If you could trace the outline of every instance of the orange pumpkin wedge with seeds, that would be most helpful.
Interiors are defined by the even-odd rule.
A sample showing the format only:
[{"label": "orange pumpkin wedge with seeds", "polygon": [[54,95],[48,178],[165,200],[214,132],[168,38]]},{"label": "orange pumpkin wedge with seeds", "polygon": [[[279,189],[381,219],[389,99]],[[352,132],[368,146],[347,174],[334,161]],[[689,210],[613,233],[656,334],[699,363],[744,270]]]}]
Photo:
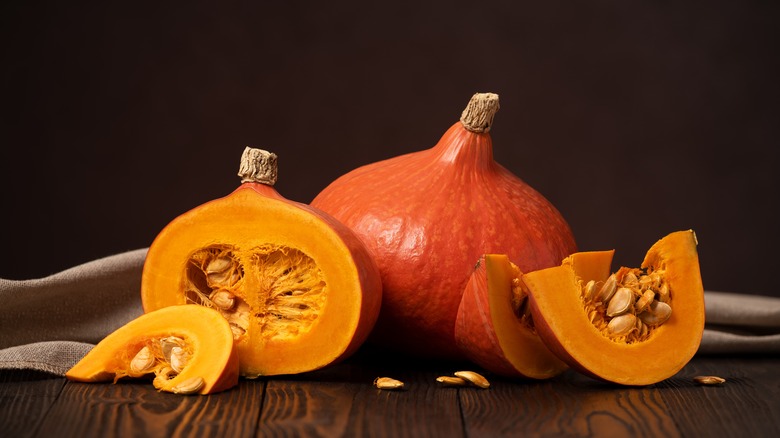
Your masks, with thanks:
[{"label": "orange pumpkin wedge with seeds", "polygon": [[[229,389],[238,383],[238,355],[233,345],[232,332],[226,320],[216,310],[194,305],[181,305],[163,308],[140,316],[114,331],[103,339],[66,373],[66,378],[73,381],[90,382],[115,381],[123,377],[141,377],[148,374],[155,374],[154,387],[167,392],[209,394]],[[179,357],[170,351],[177,347],[181,349]]]},{"label": "orange pumpkin wedge with seeds", "polygon": [[[527,273],[521,277],[530,294],[531,311],[537,332],[551,350],[572,368],[597,379],[620,384],[641,386],[657,383],[674,375],[684,367],[696,353],[702,337],[704,325],[704,300],[695,233],[690,230],[671,233],[658,241],[650,248],[639,268],[622,268],[610,275],[613,251],[580,252],[567,257],[560,266]],[[625,300],[628,293],[632,295],[630,306],[612,305],[613,300]]]}]

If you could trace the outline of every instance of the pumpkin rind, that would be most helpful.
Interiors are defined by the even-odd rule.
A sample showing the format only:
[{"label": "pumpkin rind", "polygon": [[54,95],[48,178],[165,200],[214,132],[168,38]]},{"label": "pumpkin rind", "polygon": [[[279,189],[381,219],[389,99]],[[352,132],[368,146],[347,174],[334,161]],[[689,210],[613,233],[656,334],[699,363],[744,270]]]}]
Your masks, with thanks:
[{"label": "pumpkin rind", "polygon": [[164,382],[159,389],[170,392],[179,384],[193,377],[200,377],[205,381],[198,394],[210,394],[228,389],[238,384],[238,356],[233,344],[232,333],[226,320],[217,312],[211,309],[194,305],[183,305],[163,308],[140,316],[109,334],[65,374],[67,379],[82,382],[98,382],[114,380],[121,371],[129,369],[129,360],[149,340],[175,336],[185,339],[192,344],[193,354],[184,368],[177,376]]},{"label": "pumpkin rind", "polygon": [[655,329],[647,340],[628,344],[614,341],[595,328],[583,310],[581,284],[591,279],[603,281],[609,276],[612,251],[575,253],[560,266],[527,273],[521,277],[530,292],[532,312],[537,331],[549,348],[572,368],[597,379],[625,385],[647,385],[659,382],[674,375],[688,363],[698,349],[704,328],[704,297],[694,232],[690,230],[672,233],[658,241],[649,249],[641,267],[662,268],[672,291],[673,311],[669,320]]},{"label": "pumpkin rind", "polygon": [[416,355],[440,358],[463,358],[454,341],[454,328],[461,297],[476,260],[484,253],[505,253],[523,272],[554,266],[577,249],[572,233],[562,216],[548,200],[493,159],[492,142],[488,129],[468,130],[462,122],[455,122],[433,148],[392,158],[360,167],[335,180],[315,197],[311,204],[329,213],[356,232],[367,245],[378,265],[382,276],[383,298],[381,314],[372,338],[375,343]]},{"label": "pumpkin rind", "polygon": [[[378,316],[381,303],[381,281],[377,267],[360,239],[350,230],[330,216],[312,207],[285,199],[272,186],[249,181],[227,196],[204,204],[178,217],[165,227],[151,245],[144,266],[141,289],[143,306],[146,311],[193,301],[186,293],[192,282],[188,269],[194,254],[209,248],[227,248],[241,270],[240,285],[233,291],[245,314],[235,340],[239,352],[241,374],[248,377],[264,375],[293,374],[315,370],[348,357],[366,340]],[[293,274],[314,282],[319,295],[309,300],[316,308],[292,301],[283,307],[271,308],[272,301],[283,297],[271,294],[303,295],[313,293],[308,286],[298,291],[292,284],[285,290],[273,290],[277,281],[290,281]],[[274,257],[286,271],[269,278],[263,256]],[[307,261],[307,266],[296,264],[301,257]],[[306,316],[297,321],[295,314]],[[308,268],[311,272],[295,273]]]},{"label": "pumpkin rind", "polygon": [[520,321],[513,308],[512,299],[512,280],[518,278],[519,271],[515,272],[507,256],[500,254],[488,254],[481,258],[468,282],[459,307],[455,330],[455,335],[458,346],[470,360],[491,372],[508,377],[538,379],[550,378],[561,373],[568,368],[566,364],[559,360],[544,344],[532,327]]}]

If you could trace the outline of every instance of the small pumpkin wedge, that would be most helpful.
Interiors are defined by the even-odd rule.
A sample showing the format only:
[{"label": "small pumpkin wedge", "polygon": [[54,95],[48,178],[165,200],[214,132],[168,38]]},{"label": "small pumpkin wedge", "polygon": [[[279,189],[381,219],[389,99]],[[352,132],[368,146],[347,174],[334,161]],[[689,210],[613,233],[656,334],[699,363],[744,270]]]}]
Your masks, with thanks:
[{"label": "small pumpkin wedge", "polygon": [[538,379],[552,378],[569,368],[550,351],[536,333],[528,304],[528,298],[520,281],[521,271],[503,254],[488,254],[481,257],[467,283],[458,311],[455,329],[455,336],[458,347],[468,359],[489,371],[507,377]]},{"label": "small pumpkin wedge", "polygon": [[695,233],[689,230],[672,233],[657,241],[648,251],[640,268],[622,267],[610,275],[613,251],[578,252],[566,258],[560,266],[527,273],[520,277],[530,293],[531,310],[537,331],[550,349],[572,368],[597,379],[620,384],[639,386],[657,383],[674,375],[687,364],[697,351],[703,332],[705,318],[704,300]]},{"label": "small pumpkin wedge", "polygon": [[181,305],[163,308],[140,316],[109,334],[66,373],[66,378],[73,381],[90,382],[116,381],[124,376],[141,377],[152,373],[156,376],[153,381],[154,386],[162,391],[186,394],[210,394],[228,389],[238,384],[238,355],[233,345],[232,332],[226,320],[216,310],[194,305]]},{"label": "small pumpkin wedge", "polygon": [[381,303],[381,281],[378,268],[360,239],[348,228],[322,211],[284,198],[273,188],[277,175],[277,158],[275,154],[255,148],[245,148],[239,169],[242,185],[226,196],[200,205],[176,218],[161,231],[150,246],[143,269],[141,289],[142,304],[146,312],[168,306],[191,303],[217,309],[230,324],[239,353],[241,375],[251,378],[263,375],[295,374],[315,370],[343,359],[355,352],[368,336],[378,316]]}]

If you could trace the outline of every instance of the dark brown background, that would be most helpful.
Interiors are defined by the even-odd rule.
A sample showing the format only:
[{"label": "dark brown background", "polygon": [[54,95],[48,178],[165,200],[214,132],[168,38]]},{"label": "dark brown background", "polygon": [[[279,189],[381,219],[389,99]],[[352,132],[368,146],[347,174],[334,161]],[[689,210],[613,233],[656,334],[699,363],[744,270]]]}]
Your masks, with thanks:
[{"label": "dark brown background", "polygon": [[280,155],[280,192],[289,198],[308,203],[331,179],[365,163],[433,146],[475,92],[494,91],[502,98],[493,133],[496,159],[549,198],[567,218],[582,249],[617,249],[617,264],[637,265],[648,246],[671,230],[696,229],[706,289],[780,295],[773,278],[780,239],[777,232],[778,164],[778,1],[709,1],[391,2],[380,7],[356,1],[303,7],[296,2],[252,2],[232,7],[173,1],[75,6],[66,2],[5,1],[2,5],[2,96],[0,182],[3,192],[0,277],[20,279],[42,276],[100,257],[149,245],[158,231],[176,215],[236,188],[238,159],[246,144],[266,148]]}]

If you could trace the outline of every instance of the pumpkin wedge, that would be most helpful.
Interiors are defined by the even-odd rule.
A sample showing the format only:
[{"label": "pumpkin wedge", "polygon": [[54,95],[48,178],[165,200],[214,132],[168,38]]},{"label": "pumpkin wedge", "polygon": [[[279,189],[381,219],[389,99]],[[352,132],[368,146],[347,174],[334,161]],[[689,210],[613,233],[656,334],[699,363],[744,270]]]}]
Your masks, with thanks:
[{"label": "pumpkin wedge", "polygon": [[241,375],[251,378],[263,375],[295,374],[315,370],[351,355],[367,338],[378,316],[381,303],[381,281],[378,269],[361,240],[343,224],[317,209],[284,198],[274,188],[277,172],[277,158],[275,154],[255,148],[245,148],[239,169],[242,185],[226,196],[203,204],[176,218],[159,233],[148,251],[142,275],[141,294],[145,312],[168,306],[191,303],[217,309],[230,324],[239,353]]},{"label": "pumpkin wedge", "polygon": [[83,358],[66,373],[66,378],[74,381],[89,382],[116,381],[123,377],[141,377],[152,373],[156,376],[153,381],[154,386],[162,391],[186,394],[209,394],[229,389],[238,383],[238,355],[233,346],[232,332],[226,320],[216,310],[194,305],[179,305],[165,308],[139,316],[105,337]]},{"label": "pumpkin wedge", "polygon": [[467,358],[487,370],[502,376],[535,379],[546,379],[559,374],[568,368],[566,364],[556,357],[545,345],[536,333],[530,313],[527,296],[520,282],[521,271],[504,254],[488,254],[481,257],[466,285],[457,314],[455,333],[457,345]]},{"label": "pumpkin wedge", "polygon": [[704,328],[704,297],[694,231],[689,230],[671,233],[658,241],[649,249],[639,269],[623,267],[610,275],[613,251],[580,252],[567,257],[560,266],[527,273],[520,277],[530,293],[531,312],[538,333],[552,351],[571,367],[594,378],[619,384],[641,386],[659,382],[674,375],[687,364],[697,351]]}]

